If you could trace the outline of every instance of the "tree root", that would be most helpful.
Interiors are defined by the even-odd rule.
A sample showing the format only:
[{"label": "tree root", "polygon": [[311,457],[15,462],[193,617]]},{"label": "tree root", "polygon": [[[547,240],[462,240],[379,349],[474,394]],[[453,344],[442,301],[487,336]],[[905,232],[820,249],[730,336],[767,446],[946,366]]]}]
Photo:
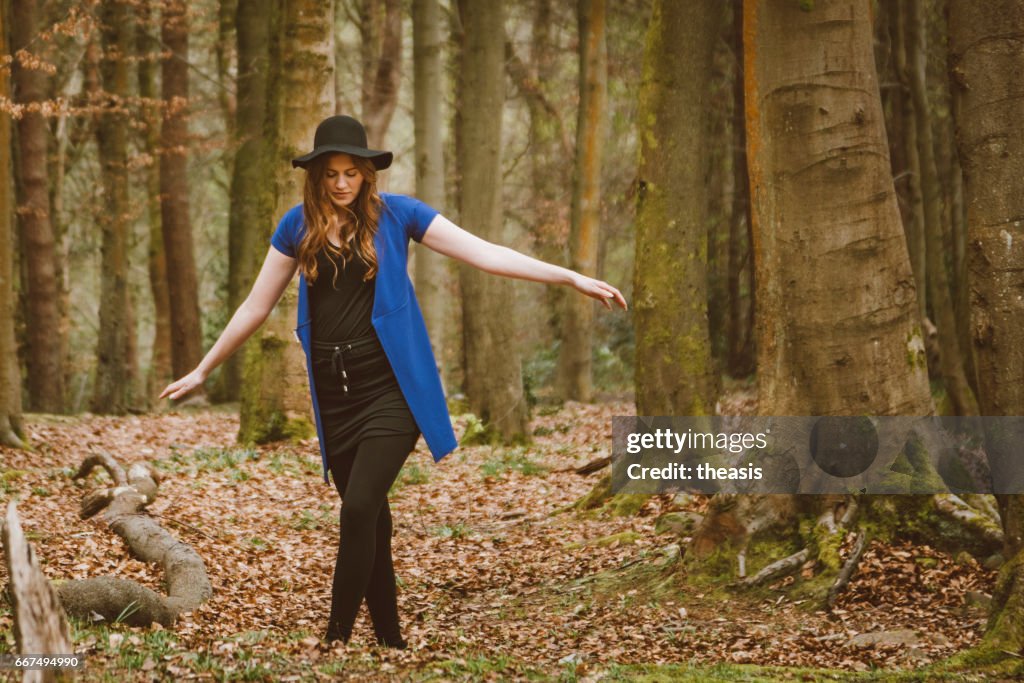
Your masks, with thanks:
[{"label": "tree root", "polygon": [[768,565],[752,577],[743,580],[741,584],[748,587],[758,586],[769,582],[777,578],[791,573],[798,570],[810,557],[810,549],[806,547],[801,550],[785,558],[779,560]]},{"label": "tree root", "polygon": [[942,494],[934,496],[935,507],[938,512],[954,521],[966,529],[976,534],[992,544],[998,546],[1002,546],[1004,542],[1004,535],[997,512],[976,508],[955,494]]},{"label": "tree root", "polygon": [[834,606],[838,597],[839,593],[845,590],[865,551],[867,546],[867,533],[861,529],[856,539],[851,554],[846,560],[836,580],[830,588],[827,597],[827,606],[831,610]]},{"label": "tree root", "polygon": [[164,569],[168,593],[166,597],[133,582],[113,577],[101,577],[63,582],[58,589],[61,601],[68,613],[86,619],[102,619],[146,626],[155,621],[165,626],[171,626],[179,613],[192,610],[213,595],[204,561],[190,546],[176,539],[151,517],[144,513],[144,508],[155,499],[159,477],[147,464],[135,463],[126,472],[110,455],[94,455],[87,457],[74,478],[85,477],[97,467],[105,469],[117,485],[89,493],[83,498],[80,514],[85,519],[105,510],[103,517],[112,530],[125,540],[132,554],[143,561],[158,563]]},{"label": "tree root", "polygon": [[[739,586],[750,587],[762,585],[798,570],[810,559],[813,543],[790,555],[767,565],[752,577],[745,577],[745,550],[751,536],[748,534],[738,556],[740,567],[740,577]],[[815,526],[815,537],[830,538],[843,533],[856,516],[858,505],[855,498],[839,498],[832,505],[828,505],[819,513]],[[835,518],[839,515],[838,524]],[[853,567],[849,568],[852,575]],[[849,580],[848,574],[845,581]]]}]

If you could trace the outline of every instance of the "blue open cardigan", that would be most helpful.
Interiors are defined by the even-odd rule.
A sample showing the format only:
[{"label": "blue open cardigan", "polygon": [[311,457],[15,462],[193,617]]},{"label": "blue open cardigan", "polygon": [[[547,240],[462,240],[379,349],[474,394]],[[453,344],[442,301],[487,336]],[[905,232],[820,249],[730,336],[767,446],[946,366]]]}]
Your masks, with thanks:
[{"label": "blue open cardigan", "polygon": [[[430,223],[439,212],[415,198],[396,194],[380,193],[383,205],[374,241],[378,263],[371,321],[415,420],[436,462],[454,450],[457,445],[439,375],[422,314],[407,270],[409,239],[421,241]],[[296,333],[306,355],[310,389],[324,472],[324,483],[329,483],[327,454],[313,377],[311,357],[311,319],[306,278],[300,274]],[[283,254],[294,258],[305,232],[303,207],[300,203],[283,215],[270,243]]]}]

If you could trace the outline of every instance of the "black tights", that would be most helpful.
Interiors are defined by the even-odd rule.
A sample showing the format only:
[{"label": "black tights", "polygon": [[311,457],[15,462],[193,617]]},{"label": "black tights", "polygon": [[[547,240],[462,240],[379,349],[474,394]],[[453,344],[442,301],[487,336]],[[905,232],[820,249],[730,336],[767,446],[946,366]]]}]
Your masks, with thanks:
[{"label": "black tights", "polygon": [[365,438],[354,448],[331,458],[329,465],[335,485],[342,499],[339,546],[332,587],[332,599],[327,638],[348,641],[364,595],[378,642],[387,645],[399,647],[404,646],[398,621],[396,587],[391,548],[392,520],[387,494],[413,447],[418,434]]}]

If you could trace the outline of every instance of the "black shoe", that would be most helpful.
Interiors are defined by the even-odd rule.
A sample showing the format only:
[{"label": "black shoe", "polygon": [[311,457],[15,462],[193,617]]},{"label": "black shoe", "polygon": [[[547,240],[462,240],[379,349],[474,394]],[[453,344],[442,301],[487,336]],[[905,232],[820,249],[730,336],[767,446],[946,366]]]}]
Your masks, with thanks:
[{"label": "black shoe", "polygon": [[377,636],[377,645],[395,649],[404,650],[408,649],[408,644],[400,635],[396,637],[385,637]]},{"label": "black shoe", "polygon": [[351,629],[346,629],[336,622],[329,622],[324,639],[328,644],[339,640],[346,644],[349,642],[351,635]]}]

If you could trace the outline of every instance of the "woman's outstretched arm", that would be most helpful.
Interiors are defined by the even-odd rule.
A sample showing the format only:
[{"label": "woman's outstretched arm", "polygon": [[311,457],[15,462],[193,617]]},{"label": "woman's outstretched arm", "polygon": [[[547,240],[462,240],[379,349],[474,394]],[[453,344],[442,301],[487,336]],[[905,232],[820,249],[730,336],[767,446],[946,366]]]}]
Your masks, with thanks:
[{"label": "woman's outstretched arm", "polygon": [[546,283],[569,285],[584,294],[599,300],[607,308],[612,309],[610,299],[625,309],[628,305],[619,290],[605,282],[591,278],[568,269],[533,258],[509,248],[486,241],[462,229],[439,213],[431,222],[422,239],[421,243],[435,251],[464,262],[491,274]]},{"label": "woman's outstretched arm", "polygon": [[178,399],[202,384],[211,372],[243,344],[259,327],[270,313],[296,272],[297,260],[281,253],[275,247],[270,247],[267,256],[247,298],[239,307],[213,346],[195,369],[187,375],[168,385],[161,394],[160,398]]}]

